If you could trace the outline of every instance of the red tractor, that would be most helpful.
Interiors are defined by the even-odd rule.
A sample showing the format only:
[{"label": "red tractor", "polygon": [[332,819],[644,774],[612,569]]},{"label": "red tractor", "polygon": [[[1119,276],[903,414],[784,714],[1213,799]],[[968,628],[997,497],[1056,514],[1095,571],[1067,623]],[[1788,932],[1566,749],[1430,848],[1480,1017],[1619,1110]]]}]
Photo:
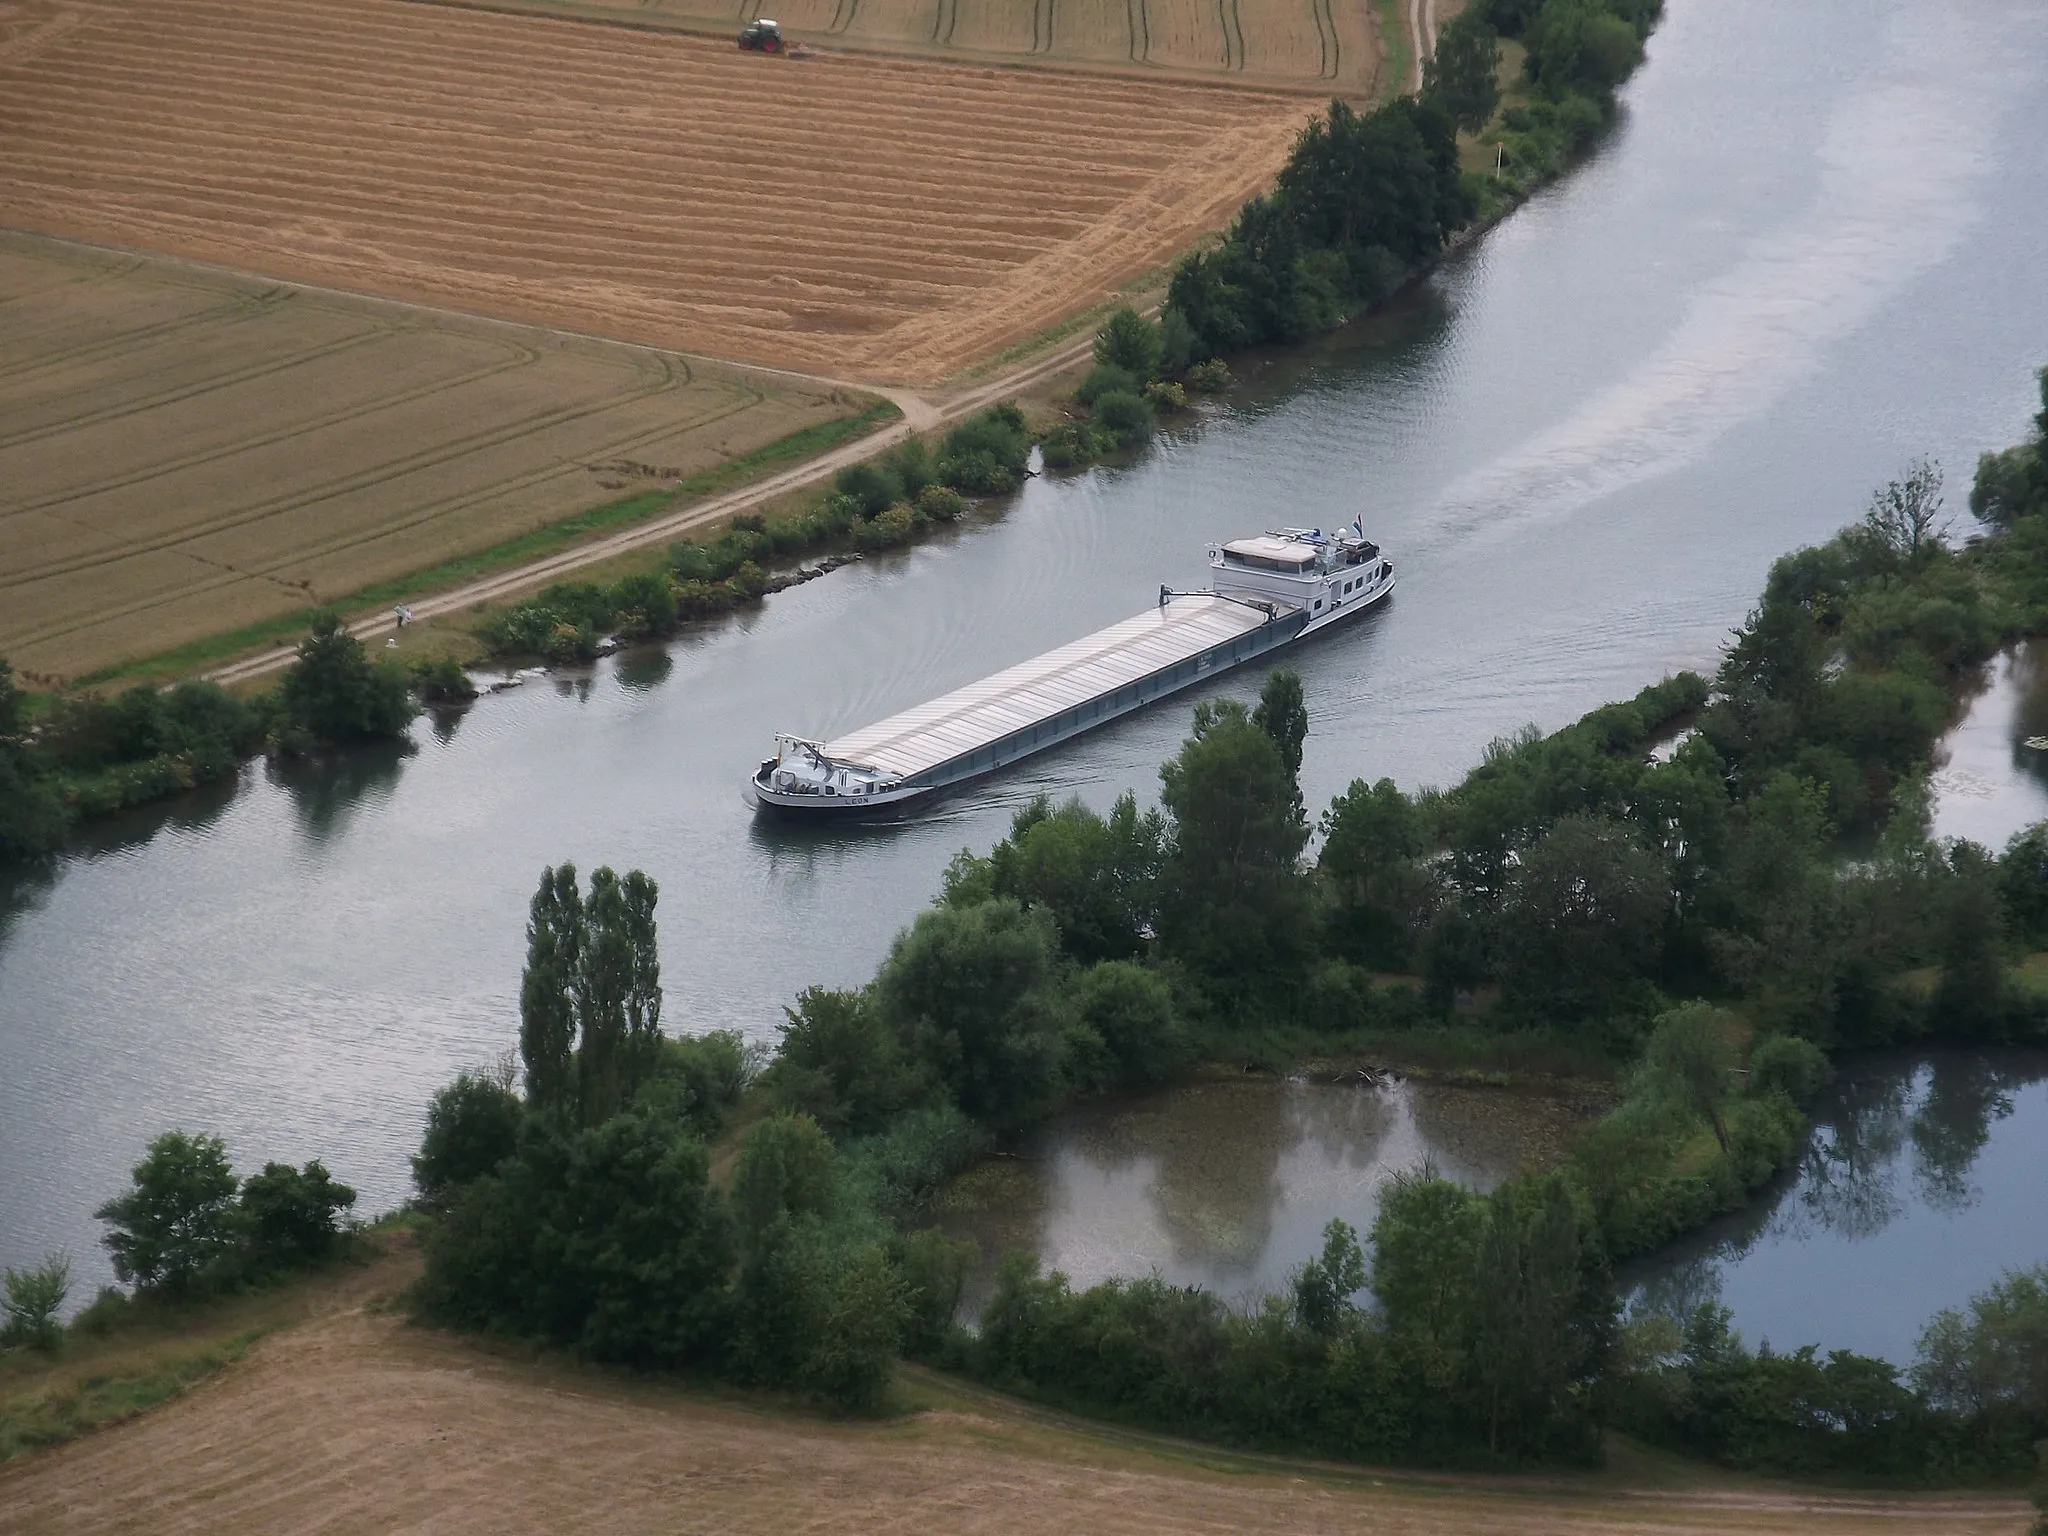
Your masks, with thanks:
[{"label": "red tractor", "polygon": [[777,21],[766,19],[758,19],[749,23],[738,35],[738,47],[743,51],[759,51],[770,54],[781,54],[786,47]]}]

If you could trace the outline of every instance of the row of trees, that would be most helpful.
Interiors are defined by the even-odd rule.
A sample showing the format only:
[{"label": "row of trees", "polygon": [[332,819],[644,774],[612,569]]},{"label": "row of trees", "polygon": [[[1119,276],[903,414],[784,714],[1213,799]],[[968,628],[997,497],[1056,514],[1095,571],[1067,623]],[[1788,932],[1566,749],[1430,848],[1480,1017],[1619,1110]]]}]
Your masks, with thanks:
[{"label": "row of trees", "polygon": [[76,820],[111,812],[233,776],[248,755],[263,750],[294,754],[399,735],[416,713],[415,688],[439,698],[467,687],[458,667],[452,681],[437,667],[421,678],[372,659],[332,613],[321,613],[276,691],[243,699],[209,682],[189,681],[166,690],[140,684],[115,696],[60,694],[33,716],[8,664],[0,659],[0,863],[32,857],[58,848]]}]

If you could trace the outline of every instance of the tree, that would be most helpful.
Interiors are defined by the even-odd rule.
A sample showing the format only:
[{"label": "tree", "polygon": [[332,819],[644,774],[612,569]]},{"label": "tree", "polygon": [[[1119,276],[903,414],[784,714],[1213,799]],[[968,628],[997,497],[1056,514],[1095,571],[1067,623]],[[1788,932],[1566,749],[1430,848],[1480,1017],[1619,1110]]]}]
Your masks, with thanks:
[{"label": "tree", "polygon": [[1140,955],[1156,917],[1157,888],[1165,826],[1159,812],[1138,813],[1133,795],[1121,795],[1105,821],[1074,798],[1056,811],[1036,800],[1018,813],[1010,838],[990,852],[989,894],[1011,897],[1049,912],[1057,923],[1063,948],[1077,959],[1087,962]]},{"label": "tree", "polygon": [[1186,1064],[1192,1049],[1185,1028],[1176,1012],[1169,987],[1157,974],[1131,961],[1110,960],[1082,971],[1074,986],[1077,1020],[1101,1040],[1115,1063],[1119,1084],[1136,1088],[1159,1081]]},{"label": "tree", "polygon": [[2024,517],[2048,512],[2048,367],[2037,374],[2043,408],[2034,418],[2034,429],[2028,441],[1997,453],[1985,453],[1979,460],[1969,503],[1972,514],[1994,527],[2008,528]]},{"label": "tree", "polygon": [[528,1116],[516,1155],[468,1187],[428,1236],[421,1299],[430,1315],[471,1326],[493,1328],[579,1346],[598,1359],[671,1366],[707,1356],[727,1329],[734,1245],[726,1203],[709,1184],[709,1158],[704,1146],[671,1118],[630,1108],[595,1127],[577,1128],[556,1117]]},{"label": "tree", "polygon": [[1982,847],[1963,840],[1949,849],[1946,909],[1940,925],[1939,957],[1941,968],[1934,1001],[1934,1013],[1946,1029],[1965,1034],[1994,1031],[2003,1023],[2006,981],[1997,862]]},{"label": "tree", "polygon": [[189,1290],[227,1254],[233,1243],[232,1210],[238,1185],[219,1137],[171,1131],[155,1139],[134,1169],[132,1190],[104,1204],[94,1216],[114,1229],[103,1238],[118,1277],[142,1289],[177,1294]]},{"label": "tree", "polygon": [[9,1266],[4,1272],[4,1289],[0,1289],[0,1348],[26,1346],[52,1351],[62,1340],[63,1332],[59,1317],[70,1288],[71,1268],[68,1254],[50,1253],[39,1266],[17,1270]]},{"label": "tree", "polygon": [[1417,1173],[1399,1173],[1383,1188],[1372,1232],[1371,1287],[1394,1336],[1408,1349],[1431,1388],[1442,1392],[1462,1377],[1472,1325],[1476,1268],[1485,1219],[1484,1203],[1472,1193],[1440,1177],[1427,1165]]},{"label": "tree", "polygon": [[1424,93],[1433,96],[1460,127],[1477,134],[1491,118],[1499,100],[1497,36],[1482,7],[1474,7],[1460,13],[1439,30],[1435,52],[1424,68]]},{"label": "tree", "polygon": [[835,1133],[863,1134],[879,1130],[890,1117],[927,1095],[928,1085],[868,992],[811,987],[799,994],[795,1008],[786,1009],[779,1048],[762,1081],[773,1100],[786,1108],[804,1112]]},{"label": "tree", "polygon": [[1653,971],[1672,904],[1669,882],[1660,859],[1642,847],[1624,824],[1576,814],[1559,820],[1526,854],[1510,879],[1508,896],[1497,918],[1504,985],[1518,1001],[1545,1017],[1561,1021],[1608,1013],[1635,980]]},{"label": "tree", "polygon": [[1355,1311],[1351,1298],[1366,1285],[1367,1271],[1363,1252],[1354,1229],[1341,1220],[1333,1219],[1324,1228],[1324,1245],[1320,1258],[1308,1260],[1292,1277],[1294,1313],[1301,1323],[1316,1335],[1327,1338],[1336,1334]]},{"label": "tree", "polygon": [[661,1002],[655,882],[636,869],[622,879],[607,866],[592,872],[588,897],[580,896],[573,864],[545,870],[530,908],[527,963],[521,990],[521,1048],[529,1097],[536,1107],[570,1113],[586,1124],[597,1124],[627,1104],[659,1063]]},{"label": "tree", "polygon": [[310,635],[299,645],[296,659],[279,688],[286,716],[314,742],[333,744],[398,736],[417,711],[402,670],[372,661],[359,640],[343,628],[337,614],[324,610],[315,617]]},{"label": "tree", "polygon": [[1722,1106],[1732,1090],[1732,1074],[1737,1060],[1734,1041],[1735,1020],[1707,1003],[1694,1001],[1660,1015],[1645,1046],[1642,1071],[1649,1086],[1707,1121],[1724,1154],[1729,1148],[1729,1138]]},{"label": "tree", "polygon": [[1316,869],[1335,897],[1335,919],[1344,950],[1362,962],[1402,970],[1430,914],[1431,880],[1423,862],[1432,842],[1427,818],[1389,778],[1369,785],[1360,779],[1334,800],[1322,820],[1324,839]]},{"label": "tree", "polygon": [[1095,363],[1122,369],[1141,384],[1159,373],[1163,342],[1159,325],[1125,306],[1112,311],[1098,331],[1093,346]]},{"label": "tree", "polygon": [[237,1215],[251,1270],[259,1275],[309,1267],[326,1261],[336,1253],[343,1235],[339,1217],[357,1201],[354,1189],[334,1181],[321,1160],[314,1159],[298,1170],[287,1163],[271,1162],[243,1184]]},{"label": "tree", "polygon": [[770,1226],[781,1217],[823,1216],[831,1208],[837,1176],[837,1156],[831,1143],[811,1116],[784,1112],[766,1117],[750,1128],[742,1142],[732,1181],[732,1203],[742,1241],[749,1248],[759,1243]]},{"label": "tree", "polygon": [[1904,477],[1890,482],[1873,495],[1860,529],[1866,540],[1901,565],[1912,566],[1943,548],[1949,525],[1941,516],[1944,503],[1940,465],[1924,458],[1910,465]]},{"label": "tree", "polygon": [[1196,706],[1194,734],[1161,770],[1162,800],[1174,819],[1161,884],[1160,941],[1166,952],[1204,974],[1235,987],[1294,970],[1308,937],[1307,885],[1297,864],[1308,833],[1298,808],[1296,787],[1274,738],[1252,723],[1241,703],[1221,699]]},{"label": "tree", "polygon": [[521,987],[521,1046],[528,1100],[539,1109],[569,1108],[574,1092],[573,1062],[577,1025],[573,988],[579,974],[584,922],[575,866],[567,863],[544,871],[530,907],[527,960]]},{"label": "tree", "polygon": [[1296,784],[1295,798],[1297,814],[1300,814],[1299,775],[1309,723],[1309,718],[1299,674],[1289,668],[1274,670],[1262,687],[1260,699],[1251,716],[1252,722],[1273,740],[1287,774]]},{"label": "tree", "polygon": [[431,1206],[444,1205],[469,1184],[490,1173],[516,1150],[523,1109],[519,1098],[506,1085],[483,1076],[463,1073],[430,1100],[420,1152],[411,1159],[414,1181],[424,1201]]},{"label": "tree", "polygon": [[1059,1077],[1061,1025],[1057,994],[1057,936],[1049,915],[1000,897],[969,907],[944,907],[926,911],[894,943],[874,986],[883,1015],[967,1114],[1000,1125],[1028,1120],[1047,1102]]}]

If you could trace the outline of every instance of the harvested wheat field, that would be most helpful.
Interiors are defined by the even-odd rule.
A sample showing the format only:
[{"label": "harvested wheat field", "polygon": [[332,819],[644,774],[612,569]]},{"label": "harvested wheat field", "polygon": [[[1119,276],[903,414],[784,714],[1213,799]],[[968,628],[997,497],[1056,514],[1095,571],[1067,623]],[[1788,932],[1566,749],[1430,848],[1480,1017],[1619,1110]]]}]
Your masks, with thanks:
[{"label": "harvested wheat field", "polygon": [[613,1374],[513,1361],[356,1310],[263,1341],[247,1360],[152,1415],[0,1472],[0,1522],[14,1536],[179,1536],[435,1531],[442,1536],[599,1530],[619,1536],[682,1532],[1057,1533],[1370,1532],[1398,1536],[1779,1532],[1813,1536],[1880,1530],[1896,1536],[2019,1536],[2027,1515],[2018,1499],[1814,1494],[1769,1488],[1683,1467],[1666,1488],[1629,1487],[1612,1478],[1520,1482],[1380,1477],[1177,1452],[1147,1437],[1093,1433],[987,1396],[915,1387],[946,1406],[889,1423],[845,1424],[764,1413]]},{"label": "harvested wheat field", "polygon": [[1042,329],[1172,255],[1272,178],[1312,100],[1229,88],[841,56],[800,62],[741,53],[728,42],[388,0],[7,0],[16,19],[43,14],[0,62],[0,224],[219,262],[264,273],[840,376],[936,380]]},{"label": "harvested wheat field", "polygon": [[1063,68],[1095,68],[1350,95],[1374,95],[1382,88],[1382,61],[1375,10],[1363,0],[441,0],[483,6],[693,31],[725,39],[755,15],[771,14],[791,37],[824,49],[858,49]]},{"label": "harvested wheat field", "polygon": [[307,608],[713,467],[797,430],[855,414],[863,396],[696,363],[668,353],[294,288],[19,235],[0,234],[0,653],[40,681],[81,676],[113,663]]}]

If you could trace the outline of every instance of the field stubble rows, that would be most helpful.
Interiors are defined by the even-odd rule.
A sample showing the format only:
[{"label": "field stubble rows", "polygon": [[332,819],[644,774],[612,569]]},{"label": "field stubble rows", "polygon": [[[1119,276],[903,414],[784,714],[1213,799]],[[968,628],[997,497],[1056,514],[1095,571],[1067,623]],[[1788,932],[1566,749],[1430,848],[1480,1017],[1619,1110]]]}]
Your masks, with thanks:
[{"label": "field stubble rows", "polygon": [[528,532],[590,506],[667,485],[803,428],[855,413],[863,402],[854,393],[789,384],[652,350],[323,294],[16,234],[0,234],[0,653],[37,678],[57,680],[305,608]]},{"label": "field stubble rows", "polygon": [[824,47],[927,54],[935,57],[1062,67],[1095,67],[1354,95],[1376,95],[1381,83],[1381,56],[1374,12],[1368,0],[442,0],[483,6],[722,34],[761,14],[771,14],[793,35]]},{"label": "field stubble rows", "polygon": [[0,223],[745,360],[847,376],[922,382],[943,378],[1099,299],[1217,225],[1273,174],[1313,104],[1299,95],[841,55],[803,63],[741,54],[726,42],[386,0],[13,0],[76,23],[0,64]]}]

